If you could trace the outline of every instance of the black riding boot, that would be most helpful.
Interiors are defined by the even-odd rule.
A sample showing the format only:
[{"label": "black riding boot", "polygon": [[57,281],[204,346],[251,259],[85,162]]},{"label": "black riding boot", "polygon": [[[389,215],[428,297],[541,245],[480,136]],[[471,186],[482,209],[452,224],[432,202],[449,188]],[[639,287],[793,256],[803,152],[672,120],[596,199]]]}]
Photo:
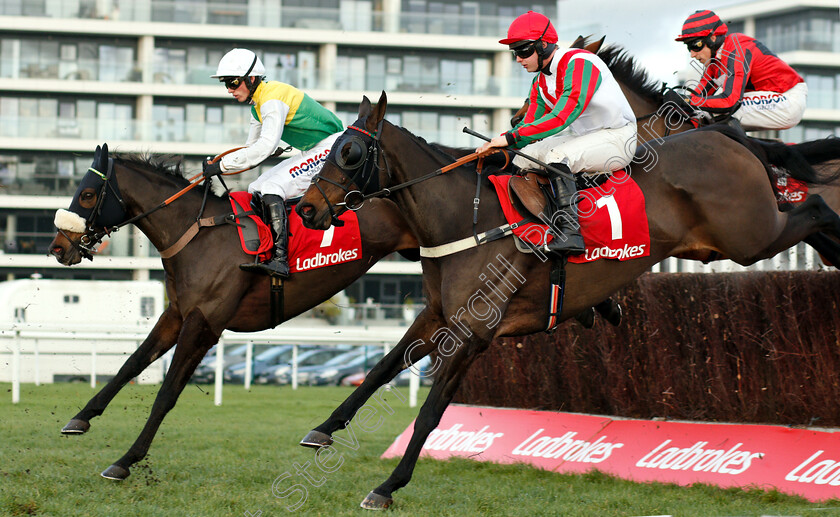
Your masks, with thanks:
[{"label": "black riding boot", "polygon": [[287,278],[290,273],[287,252],[287,216],[283,198],[276,195],[267,194],[262,196],[262,200],[264,208],[264,218],[269,219],[275,245],[273,257],[266,262],[241,264],[240,268],[246,271]]},{"label": "black riding boot", "polygon": [[571,206],[576,200],[577,187],[570,170],[564,163],[554,163],[553,167],[568,173],[569,175],[555,175],[552,179],[555,190],[557,210],[552,216],[550,230],[554,237],[547,247],[549,251],[560,254],[567,254],[571,255],[580,254],[585,251],[584,241],[581,235],[576,206]]}]

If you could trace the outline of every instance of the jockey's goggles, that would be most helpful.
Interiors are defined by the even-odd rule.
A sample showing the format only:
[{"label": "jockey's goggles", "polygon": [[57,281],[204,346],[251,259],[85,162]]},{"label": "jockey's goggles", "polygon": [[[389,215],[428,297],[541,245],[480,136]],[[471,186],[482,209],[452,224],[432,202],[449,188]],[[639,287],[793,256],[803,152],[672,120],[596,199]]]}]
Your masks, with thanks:
[{"label": "jockey's goggles", "polygon": [[219,79],[225,86],[226,88],[231,89],[236,89],[240,85],[242,81],[242,77],[223,77]]},{"label": "jockey's goggles", "polygon": [[529,57],[535,52],[536,48],[536,41],[528,41],[524,42],[517,43],[517,48],[512,48],[510,49],[515,57],[523,59],[527,59]]},{"label": "jockey's goggles", "polygon": [[690,52],[700,52],[705,46],[705,42],[704,38],[699,38],[695,39],[686,41],[686,46]]}]

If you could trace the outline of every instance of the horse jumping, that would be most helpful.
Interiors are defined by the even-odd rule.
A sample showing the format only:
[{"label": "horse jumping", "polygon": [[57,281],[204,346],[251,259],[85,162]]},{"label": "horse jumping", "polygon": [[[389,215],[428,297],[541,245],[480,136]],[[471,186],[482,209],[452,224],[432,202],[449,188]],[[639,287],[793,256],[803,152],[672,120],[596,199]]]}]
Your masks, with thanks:
[{"label": "horse jumping", "polygon": [[[129,476],[131,466],[145,456],[164,417],[171,409],[200,361],[225,329],[242,332],[257,331],[273,327],[269,295],[269,277],[242,272],[237,265],[252,258],[241,250],[236,226],[226,224],[201,231],[178,254],[163,260],[169,304],[146,339],[126,361],[119,371],[61,431],[65,434],[82,434],[89,429],[91,419],[102,414],[110,402],[127,383],[177,343],[173,359],[142,432],[124,456],[101,473],[104,478],[122,480]],[[168,249],[195,221],[203,201],[199,191],[189,192],[165,208],[145,214],[190,184],[169,164],[135,156],[114,157],[110,173],[105,181],[93,172],[109,170],[108,148],[97,148],[91,169],[82,180],[73,201],[91,213],[88,228],[77,232],[59,231],[50,245],[50,252],[60,263],[70,266],[80,262],[97,240],[96,234],[111,226],[139,217],[135,223],[158,250]],[[325,268],[296,273],[284,283],[285,300],[280,321],[285,321],[325,301],[360,277],[378,260],[395,251],[416,249],[417,243],[391,201],[383,200],[357,212],[362,240],[362,259]],[[206,201],[205,216],[216,216],[230,213],[232,207],[226,198],[210,195]]]},{"label": "horse jumping", "polygon": [[[630,174],[644,194],[650,237],[649,256],[624,261],[600,260],[584,264],[568,264],[566,271],[566,294],[559,320],[567,319],[632,281],[659,261],[671,256],[704,260],[721,255],[745,266],[772,256],[821,231],[840,238],[840,217],[817,195],[786,212],[779,212],[764,164],[755,154],[722,132],[710,130],[684,133],[640,146],[637,158],[655,152],[656,163],[633,163]],[[321,424],[303,438],[301,445],[317,448],[332,443],[332,433],[345,427],[361,405],[380,386],[421,357],[435,350],[447,357],[416,420],[413,434],[403,458],[388,479],[368,494],[361,506],[377,510],[390,506],[393,492],[409,483],[424,441],[439,422],[471,363],[497,337],[523,335],[544,330],[549,317],[549,263],[518,251],[511,237],[442,257],[422,259],[427,306],[394,349],[376,365],[360,387]],[[432,179],[430,173],[453,161],[453,157],[384,119],[387,100],[384,92],[374,108],[366,97],[360,105],[359,118],[337,141],[322,171],[296,208],[307,226],[324,229],[350,202],[357,184],[366,195],[378,188],[396,202],[423,249],[437,247],[500,226],[506,222],[489,181],[481,176],[477,226],[473,227],[473,200],[477,191],[475,166],[463,166]],[[492,300],[478,298],[488,277],[481,272],[492,265],[497,275],[496,286],[502,285]],[[794,151],[774,147],[774,152],[788,156],[792,172],[816,184],[821,180],[812,169],[795,169]],[[369,148],[357,164],[359,139]]]}]

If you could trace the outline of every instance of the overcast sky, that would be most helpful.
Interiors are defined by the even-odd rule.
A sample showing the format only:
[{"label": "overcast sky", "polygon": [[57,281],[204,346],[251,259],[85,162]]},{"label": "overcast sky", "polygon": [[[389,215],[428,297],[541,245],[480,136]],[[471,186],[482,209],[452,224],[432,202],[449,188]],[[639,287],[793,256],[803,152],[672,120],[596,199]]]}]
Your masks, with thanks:
[{"label": "overcast sky", "polygon": [[620,44],[650,73],[652,78],[672,84],[677,82],[675,72],[688,68],[690,59],[686,46],[673,40],[680,32],[683,21],[696,10],[718,8],[743,3],[745,0],[709,0],[697,2],[689,2],[685,0],[650,0],[639,2],[620,0],[560,0],[558,20],[554,22],[560,34],[561,39],[572,38],[579,33],[586,35],[595,32],[598,38],[606,34],[606,43]]}]

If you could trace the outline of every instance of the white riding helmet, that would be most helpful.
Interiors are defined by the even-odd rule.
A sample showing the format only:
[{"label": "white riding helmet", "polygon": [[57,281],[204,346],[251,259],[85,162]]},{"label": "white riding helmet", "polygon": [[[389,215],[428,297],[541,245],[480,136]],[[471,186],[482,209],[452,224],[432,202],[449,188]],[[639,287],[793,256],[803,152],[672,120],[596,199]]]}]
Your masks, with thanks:
[{"label": "white riding helmet", "polygon": [[212,75],[211,78],[232,77],[242,77],[249,76],[264,77],[266,72],[263,64],[253,51],[247,49],[237,48],[230,51],[223,56],[219,62],[216,74]]}]

